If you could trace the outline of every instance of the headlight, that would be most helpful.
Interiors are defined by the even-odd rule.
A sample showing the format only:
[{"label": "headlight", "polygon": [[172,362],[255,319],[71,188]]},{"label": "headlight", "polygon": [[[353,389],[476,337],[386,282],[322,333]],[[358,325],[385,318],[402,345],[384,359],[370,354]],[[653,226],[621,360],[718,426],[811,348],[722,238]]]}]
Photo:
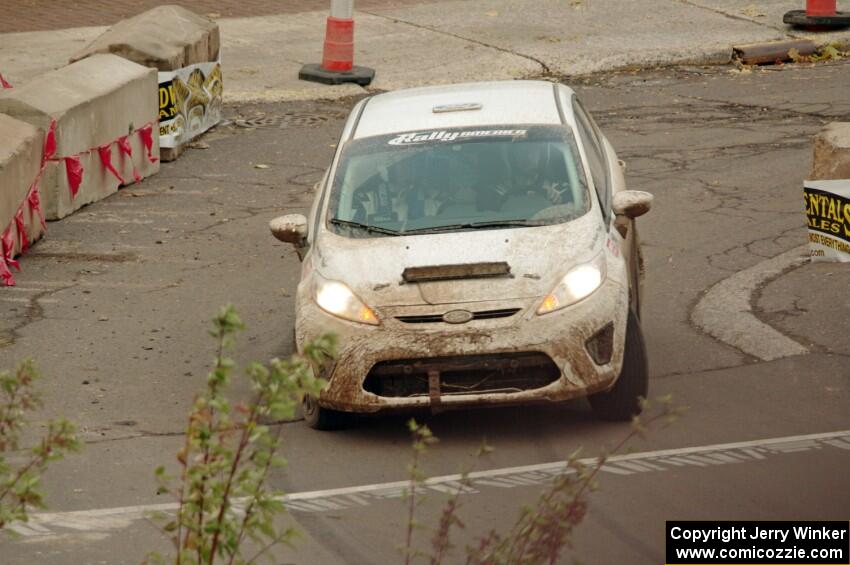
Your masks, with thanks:
[{"label": "headlight", "polygon": [[372,309],[367,306],[343,283],[324,279],[317,276],[314,285],[314,299],[320,308],[331,314],[347,320],[373,325],[379,325],[377,317]]},{"label": "headlight", "polygon": [[543,299],[537,311],[538,316],[544,314],[555,311],[575,303],[587,297],[597,290],[605,280],[607,272],[607,261],[604,251],[589,262],[576,266],[565,275],[555,289]]}]

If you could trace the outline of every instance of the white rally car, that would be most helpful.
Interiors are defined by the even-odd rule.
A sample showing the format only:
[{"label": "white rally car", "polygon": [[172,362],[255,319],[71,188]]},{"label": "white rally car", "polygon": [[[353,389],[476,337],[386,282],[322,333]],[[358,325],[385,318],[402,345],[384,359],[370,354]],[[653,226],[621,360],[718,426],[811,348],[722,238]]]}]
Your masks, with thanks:
[{"label": "white rally car", "polygon": [[326,332],[338,334],[340,354],[324,376],[330,382],[319,398],[308,398],[303,406],[307,423],[326,430],[344,425],[351,413],[422,407],[438,410],[464,406],[559,401],[587,395],[596,414],[607,419],[628,419],[640,411],[639,398],[647,394],[648,366],[640,324],[641,259],[634,219],[650,210],[652,195],[625,188],[622,166],[613,149],[569,87],[540,81],[505,81],[410,89],[377,95],[357,103],[347,121],[330,168],[320,184],[308,218],[295,214],[275,218],[269,226],[277,239],[294,244],[303,263],[296,301],[296,347]]}]

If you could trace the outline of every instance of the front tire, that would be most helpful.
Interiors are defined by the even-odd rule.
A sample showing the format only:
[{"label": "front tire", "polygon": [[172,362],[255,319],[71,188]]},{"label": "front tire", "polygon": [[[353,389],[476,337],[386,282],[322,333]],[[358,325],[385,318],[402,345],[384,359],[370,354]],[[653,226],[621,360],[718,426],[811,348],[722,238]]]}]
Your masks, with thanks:
[{"label": "front tire", "polygon": [[305,422],[313,429],[327,431],[344,429],[350,427],[353,423],[354,418],[353,414],[329,409],[321,407],[315,398],[311,396],[305,395],[302,405],[302,411]]},{"label": "front tire", "polygon": [[628,316],[623,364],[620,375],[613,388],[608,391],[592,395],[587,397],[594,412],[600,419],[612,421],[628,421],[642,412],[641,398],[646,398],[648,393],[648,361],[645,344],[639,321],[634,313],[630,310]]}]

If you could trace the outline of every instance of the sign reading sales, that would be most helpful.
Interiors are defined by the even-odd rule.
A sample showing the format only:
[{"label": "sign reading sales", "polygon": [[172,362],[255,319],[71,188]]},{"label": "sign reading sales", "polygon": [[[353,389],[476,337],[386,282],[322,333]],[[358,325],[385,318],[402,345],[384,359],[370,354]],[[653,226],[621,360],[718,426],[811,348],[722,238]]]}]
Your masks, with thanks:
[{"label": "sign reading sales", "polygon": [[827,261],[850,262],[850,179],[839,180],[805,181],[804,192],[810,248],[812,261]]}]

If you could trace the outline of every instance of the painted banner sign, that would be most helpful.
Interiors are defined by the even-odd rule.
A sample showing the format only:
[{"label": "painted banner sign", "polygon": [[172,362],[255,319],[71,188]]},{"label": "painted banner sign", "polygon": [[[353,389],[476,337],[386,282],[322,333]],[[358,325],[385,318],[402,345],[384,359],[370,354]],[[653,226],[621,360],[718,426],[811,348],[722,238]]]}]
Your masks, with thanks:
[{"label": "painted banner sign", "polygon": [[215,125],[221,120],[223,86],[220,60],[191,65],[174,71],[163,71],[158,73],[159,89],[159,122],[160,148],[174,148],[187,142]]},{"label": "painted banner sign", "polygon": [[805,181],[804,190],[809,240],[812,261],[827,261],[850,262],[850,179],[840,180]]}]

